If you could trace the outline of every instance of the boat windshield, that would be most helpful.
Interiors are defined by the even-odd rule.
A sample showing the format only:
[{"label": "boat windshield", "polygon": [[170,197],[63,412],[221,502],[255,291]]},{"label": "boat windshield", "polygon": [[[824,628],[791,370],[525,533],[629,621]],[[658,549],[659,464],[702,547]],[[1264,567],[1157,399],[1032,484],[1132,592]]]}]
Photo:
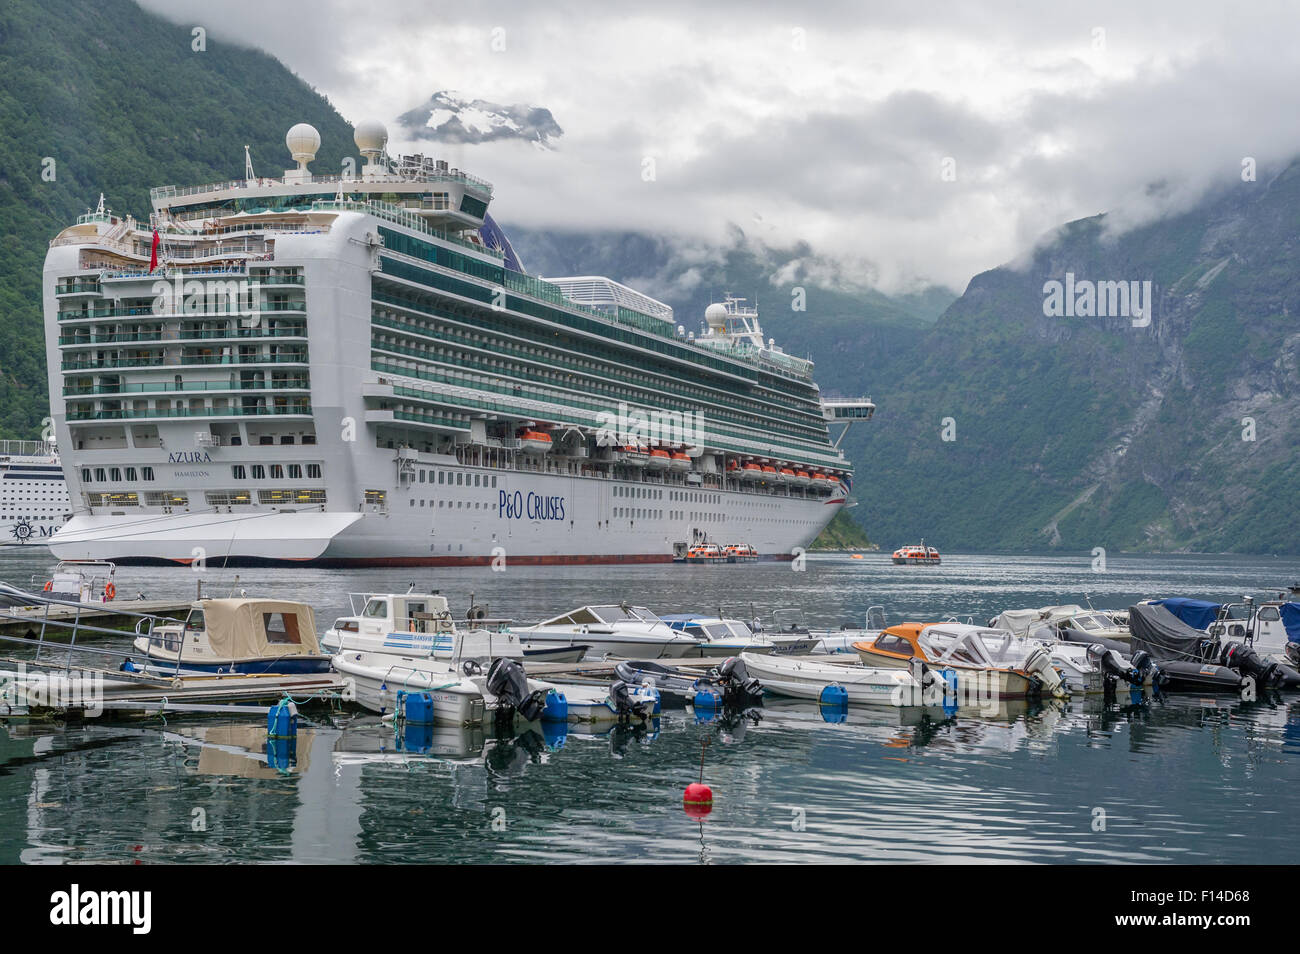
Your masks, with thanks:
[{"label": "boat windshield", "polygon": [[367,604],[362,614],[367,618],[382,619],[388,618],[388,605],[386,600],[380,599],[371,599]]},{"label": "boat windshield", "polygon": [[185,624],[188,629],[199,631],[205,630],[205,614],[203,609],[199,607],[193,607],[190,611]]},{"label": "boat windshield", "polygon": [[[618,605],[606,605],[587,608],[602,622],[613,623],[631,621],[636,621],[652,623],[659,622],[659,618],[645,607]],[[576,613],[570,615],[577,617]]]},{"label": "boat windshield", "polygon": [[753,637],[754,633],[746,623],[738,620],[730,620],[728,623],[732,634],[743,639],[749,639]]}]

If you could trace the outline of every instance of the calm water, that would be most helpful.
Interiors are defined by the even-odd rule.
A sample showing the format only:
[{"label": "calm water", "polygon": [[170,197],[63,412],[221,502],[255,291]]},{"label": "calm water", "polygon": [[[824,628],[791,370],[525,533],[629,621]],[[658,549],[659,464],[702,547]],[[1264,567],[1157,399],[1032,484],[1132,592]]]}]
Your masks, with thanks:
[{"label": "calm water", "polygon": [[[991,717],[926,718],[909,712],[854,710],[845,724],[827,724],[816,707],[770,700],[758,724],[704,724],[673,710],[650,729],[595,736],[492,738],[479,731],[437,729],[432,738],[400,740],[370,716],[346,711],[300,732],[294,766],[285,774],[267,764],[260,720],[192,717],[61,726],[17,723],[0,727],[0,861],[303,861],[925,861],[1290,862],[1300,826],[1300,696],[1257,703],[1184,697],[1132,706],[1106,706],[1094,699],[1042,706],[1010,705]],[[463,611],[471,591],[495,613],[529,620],[582,603],[628,599],[664,612],[723,608],[741,616],[798,606],[811,623],[861,622],[868,605],[884,605],[889,620],[992,616],[1002,609],[1091,600],[1098,607],[1122,607],[1141,597],[1176,594],[1224,598],[1273,592],[1300,577],[1298,560],[1228,557],[1110,557],[1106,573],[1092,573],[1090,557],[951,556],[939,568],[893,567],[884,555],[813,557],[802,574],[785,565],[532,568],[397,571],[245,570],[203,574],[207,595],[225,595],[233,587],[312,602],[322,626],[347,608],[348,591],[437,588]],[[193,595],[197,575],[187,569],[119,568],[118,591],[158,597]],[[0,550],[0,578],[22,585],[43,580],[52,562],[44,550]],[[681,790],[697,777],[704,743],[704,774],[715,793],[714,811],[702,826],[682,813]]]}]

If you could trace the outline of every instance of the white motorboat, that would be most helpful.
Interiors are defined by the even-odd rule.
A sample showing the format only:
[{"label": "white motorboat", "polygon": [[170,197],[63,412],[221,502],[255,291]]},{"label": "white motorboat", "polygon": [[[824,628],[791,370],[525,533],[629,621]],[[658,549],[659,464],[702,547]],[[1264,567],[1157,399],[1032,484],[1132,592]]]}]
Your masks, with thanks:
[{"label": "white motorboat", "polygon": [[637,659],[680,658],[689,655],[698,655],[699,641],[674,629],[646,608],[623,603],[615,605],[588,605],[537,624],[514,628],[513,632],[531,646],[546,647],[586,645],[590,647],[587,655],[601,658],[612,657]]},{"label": "white motorboat", "polygon": [[777,695],[831,702],[835,695],[827,693],[829,686],[842,688],[848,703],[893,706],[911,704],[921,699],[920,685],[909,671],[897,668],[879,668],[825,661],[810,657],[789,657],[744,653],[740,657],[750,675],[759,679],[766,691]]},{"label": "white motorboat", "polygon": [[560,694],[561,699],[552,702],[552,710],[565,710],[567,722],[574,724],[595,725],[620,722],[629,718],[646,719],[657,717],[661,710],[660,694],[653,686],[632,684],[619,681],[610,686],[569,684],[542,682],[538,685]]},{"label": "white motorboat", "polygon": [[[519,663],[524,658],[520,639],[514,633],[474,630],[466,632],[456,631],[447,639],[436,638],[433,650],[423,655],[404,655],[390,651],[344,651],[332,657],[332,667],[345,678],[344,694],[368,709],[382,714],[399,711],[399,703],[412,693],[430,693],[435,724],[468,725],[500,710],[515,709],[527,719],[543,716],[550,688],[526,677]],[[497,663],[503,663],[503,681],[496,681]]]},{"label": "white motorboat", "polygon": [[[349,594],[353,615],[338,618],[320,641],[327,652],[335,653],[346,650],[369,652],[389,652],[412,656],[427,656],[433,651],[439,639],[446,643],[454,638],[459,629],[509,632],[511,620],[480,615],[477,606],[472,608],[466,621],[458,623],[452,617],[447,599],[439,594],[407,594]],[[522,640],[524,658],[536,662],[565,663],[578,662],[590,647],[583,644],[568,646],[535,646]]]},{"label": "white motorboat", "polygon": [[974,678],[981,695],[1016,698],[1040,692],[1044,695],[1064,696],[1070,692],[1054,664],[1051,648],[1039,642],[1007,631],[954,622],[935,624],[907,623],[887,628],[878,637],[854,644],[865,665],[907,668],[917,659],[936,669],[953,669],[960,683]]},{"label": "white motorboat", "polygon": [[796,633],[756,633],[742,620],[694,614],[672,614],[659,617],[674,629],[700,640],[699,648],[686,654],[692,656],[724,658],[746,652],[761,654],[792,655],[808,655],[820,641],[815,636]]},{"label": "white motorboat", "polygon": [[1009,631],[1018,635],[1031,635],[1037,638],[1043,638],[1044,634],[1042,627],[1047,626],[1056,631],[1051,638],[1059,638],[1068,631],[1074,630],[1072,641],[1080,641],[1084,638],[1108,640],[1129,643],[1130,635],[1127,625],[1119,625],[1110,617],[1099,611],[1084,608],[1073,603],[1032,609],[1006,610],[988,623],[991,628]]}]

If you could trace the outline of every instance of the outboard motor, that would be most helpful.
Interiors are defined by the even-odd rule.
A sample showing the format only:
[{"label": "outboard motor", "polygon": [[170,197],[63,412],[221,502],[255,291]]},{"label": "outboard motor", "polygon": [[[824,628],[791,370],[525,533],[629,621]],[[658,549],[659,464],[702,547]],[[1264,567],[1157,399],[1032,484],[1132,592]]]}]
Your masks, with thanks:
[{"label": "outboard motor", "polygon": [[[1102,674],[1107,686],[1112,687],[1120,680],[1127,682],[1130,686],[1141,687],[1145,681],[1145,670],[1132,663],[1127,663],[1118,652],[1099,643],[1088,646],[1087,654],[1088,659]],[[1149,656],[1144,653],[1139,653],[1143,661],[1149,665]]]},{"label": "outboard motor", "polygon": [[1050,655],[1045,649],[1040,647],[1035,649],[1026,657],[1023,669],[1025,673],[1037,679],[1043,692],[1058,697],[1068,695],[1063,686],[1062,678],[1052,665]]},{"label": "outboard motor", "polygon": [[748,674],[745,664],[739,657],[728,657],[716,670],[718,683],[723,690],[725,704],[733,708],[740,708],[751,700],[762,695],[763,688],[761,682]]},{"label": "outboard motor", "polygon": [[1255,685],[1262,688],[1272,687],[1282,682],[1284,675],[1279,664],[1262,659],[1253,649],[1240,643],[1229,643],[1223,650],[1220,659],[1220,664],[1254,679]]},{"label": "outboard motor", "polygon": [[639,700],[634,700],[631,695],[628,684],[620,679],[612,683],[609,692],[610,699],[616,712],[621,720],[630,717],[635,717],[644,721],[648,715],[645,703]]},{"label": "outboard motor", "polygon": [[531,722],[539,719],[546,706],[545,693],[540,690],[534,692],[529,690],[526,675],[522,666],[516,661],[507,657],[499,657],[492,662],[486,680],[486,689],[506,706],[512,708],[525,720]]}]

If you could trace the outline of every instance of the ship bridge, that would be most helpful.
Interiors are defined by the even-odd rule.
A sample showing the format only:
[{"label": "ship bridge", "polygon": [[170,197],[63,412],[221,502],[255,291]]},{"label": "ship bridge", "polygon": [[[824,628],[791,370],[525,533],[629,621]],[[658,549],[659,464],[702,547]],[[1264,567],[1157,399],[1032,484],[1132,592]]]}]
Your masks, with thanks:
[{"label": "ship bridge", "polygon": [[848,429],[856,422],[872,420],[876,407],[869,397],[859,397],[857,398],[822,398],[820,403],[824,420],[829,424],[840,423],[844,425],[834,442],[834,446],[838,449]]}]

